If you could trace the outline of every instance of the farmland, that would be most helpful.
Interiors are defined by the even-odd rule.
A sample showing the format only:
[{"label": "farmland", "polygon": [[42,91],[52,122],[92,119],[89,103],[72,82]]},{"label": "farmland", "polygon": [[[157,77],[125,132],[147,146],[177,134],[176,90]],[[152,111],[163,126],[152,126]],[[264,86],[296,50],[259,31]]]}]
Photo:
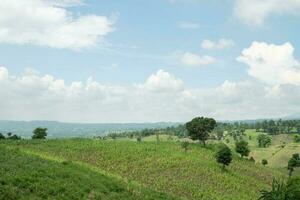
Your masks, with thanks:
[{"label": "farmland", "polygon": [[[17,172],[17,176],[1,176],[2,181],[11,192],[19,190],[26,195],[23,197],[29,199],[31,194],[25,186],[13,184],[18,180],[22,179],[25,183],[35,180],[29,173],[30,169],[38,169],[34,177],[39,179],[41,186],[46,184],[40,176],[49,178],[47,185],[54,181],[62,181],[72,191],[66,191],[61,194],[71,195],[77,187],[81,188],[81,184],[85,185],[79,192],[81,196],[86,196],[91,193],[109,199],[117,198],[122,199],[137,199],[148,193],[149,199],[167,198],[184,199],[250,199],[258,199],[260,189],[269,189],[274,177],[284,177],[285,173],[278,170],[260,165],[234,155],[233,163],[224,171],[215,161],[215,144],[204,148],[197,144],[190,145],[186,154],[177,141],[167,142],[150,141],[146,142],[137,142],[122,140],[70,139],[58,139],[56,140],[37,140],[5,141],[0,143],[2,163],[10,157],[17,158],[5,163],[6,168],[11,169],[11,173]],[[38,190],[41,194],[35,194],[41,198],[51,191],[59,191],[60,183],[48,190],[42,189]],[[101,191],[105,187],[116,189],[117,193]],[[67,177],[60,177],[61,172]],[[19,168],[16,166],[23,166],[27,166]],[[61,178],[56,180],[56,176]],[[74,187],[78,181],[78,186]]]}]

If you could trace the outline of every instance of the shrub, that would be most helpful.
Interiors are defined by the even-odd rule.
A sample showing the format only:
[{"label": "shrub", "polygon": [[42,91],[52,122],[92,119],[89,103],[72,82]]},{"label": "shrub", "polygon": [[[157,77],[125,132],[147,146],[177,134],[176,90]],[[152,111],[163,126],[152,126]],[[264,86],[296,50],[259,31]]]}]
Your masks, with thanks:
[{"label": "shrub", "polygon": [[188,149],[189,143],[188,141],[184,141],[181,143],[181,147],[184,149],[185,153],[186,153]]},{"label": "shrub", "polygon": [[250,152],[250,150],[248,146],[248,142],[244,141],[238,141],[240,142],[236,142],[235,147],[236,152],[240,154],[242,156],[240,157],[248,156]]},{"label": "shrub", "polygon": [[261,165],[265,165],[264,166],[268,164],[268,161],[266,159],[262,159],[261,163],[263,164]]},{"label": "shrub", "polygon": [[261,191],[261,195],[259,199],[260,200],[299,200],[300,198],[300,178],[298,177],[296,178],[292,178],[287,181],[288,182],[280,181],[274,179],[272,184],[272,188],[270,191],[264,190]]},{"label": "shrub", "polygon": [[231,163],[232,159],[232,154],[231,150],[227,145],[223,144],[222,143],[219,147],[219,148],[215,156],[218,163],[222,164],[223,169]]},{"label": "shrub", "polygon": [[300,141],[300,135],[294,135],[293,139],[295,143],[299,143]]},{"label": "shrub", "polygon": [[251,156],[249,160],[250,161],[255,163],[255,159]]}]

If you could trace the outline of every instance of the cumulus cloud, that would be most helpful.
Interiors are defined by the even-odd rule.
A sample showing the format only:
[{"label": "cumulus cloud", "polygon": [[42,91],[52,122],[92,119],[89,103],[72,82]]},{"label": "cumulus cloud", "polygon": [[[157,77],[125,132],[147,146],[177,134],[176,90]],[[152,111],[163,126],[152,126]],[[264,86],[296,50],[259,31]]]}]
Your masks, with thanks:
[{"label": "cumulus cloud", "polygon": [[265,20],[267,20],[270,16],[274,14],[278,15],[289,14],[293,14],[298,15],[299,13],[300,5],[300,1],[298,0],[285,0],[284,2],[281,0],[235,0],[234,7],[234,12],[237,17],[245,23],[251,25],[256,26],[260,26],[264,24]]},{"label": "cumulus cloud", "polygon": [[167,121],[187,121],[193,117],[201,115],[214,117],[218,119],[242,119],[272,117],[281,117],[284,115],[292,114],[300,111],[300,107],[299,103],[300,97],[300,86],[291,84],[277,85],[267,85],[254,81],[250,81],[234,82],[226,81],[221,85],[217,87],[208,89],[198,88],[188,88],[181,79],[163,70],[159,70],[151,75],[143,83],[124,86],[103,84],[89,77],[86,81],[76,81],[66,84],[64,80],[58,79],[50,75],[41,75],[37,71],[30,69],[26,70],[23,75],[17,76],[10,74],[8,69],[0,66],[0,119],[25,120],[55,120],[71,122],[144,122]]},{"label": "cumulus cloud", "polygon": [[205,40],[204,39],[201,45],[202,48],[204,49],[211,50],[218,49],[218,50],[232,47],[233,45],[234,47],[234,41],[230,39],[223,38],[217,41]]},{"label": "cumulus cloud", "polygon": [[30,44],[50,47],[55,48],[78,49],[92,47],[103,40],[105,36],[114,30],[113,26],[114,22],[106,16],[90,15],[84,15],[76,16],[71,12],[67,10],[67,7],[71,5],[79,5],[82,1],[74,0],[53,1],[47,0],[1,0],[0,5],[0,43],[23,44]]},{"label": "cumulus cloud", "polygon": [[292,44],[286,43],[281,45],[269,44],[261,42],[253,42],[249,48],[243,50],[242,55],[237,58],[238,61],[247,64],[249,67],[248,71],[251,76],[268,84],[274,85],[279,84],[287,84],[300,85],[300,64],[294,57],[294,48]]}]

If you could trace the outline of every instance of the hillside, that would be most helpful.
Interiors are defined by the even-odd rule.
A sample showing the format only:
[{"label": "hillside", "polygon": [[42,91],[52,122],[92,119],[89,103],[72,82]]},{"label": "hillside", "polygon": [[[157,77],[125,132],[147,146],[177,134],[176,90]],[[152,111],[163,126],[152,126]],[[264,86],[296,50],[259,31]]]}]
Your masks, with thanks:
[{"label": "hillside", "polygon": [[60,162],[23,152],[22,149],[14,148],[8,149],[0,144],[0,200],[12,200],[16,199],[20,200],[39,199],[63,199],[67,200],[86,199],[101,199],[112,200],[131,199],[133,200],[138,199],[142,200],[147,199],[176,199],[167,195],[150,190],[133,183],[126,183],[118,178],[107,175],[105,175],[97,170],[93,170],[91,167],[80,165],[70,162]]},{"label": "hillside", "polygon": [[[30,156],[37,156],[44,163],[44,161],[58,164],[62,162],[67,163],[71,162],[73,167],[92,169],[95,174],[99,172],[106,174],[107,176],[118,177],[123,182],[132,183],[132,182],[158,192],[161,192],[168,196],[174,196],[180,199],[202,199],[206,200],[221,199],[240,200],[238,199],[248,200],[257,199],[260,190],[269,188],[274,176],[284,176],[281,172],[267,167],[263,167],[246,160],[242,160],[237,157],[235,157],[233,162],[226,171],[222,171],[219,165],[215,162],[213,149],[200,147],[198,144],[193,144],[185,155],[178,142],[144,142],[140,143],[129,141],[108,141],[85,139],[68,139],[66,140],[26,141],[16,141],[18,142],[6,141],[1,143],[1,151],[12,152],[17,151],[23,155]],[[62,170],[71,166],[60,165]],[[42,172],[47,174],[46,169]],[[29,165],[34,165],[30,161]],[[78,176],[83,175],[78,172]],[[95,188],[92,184],[90,188]],[[119,195],[129,195],[125,193]],[[93,189],[86,189],[90,191]]]}]

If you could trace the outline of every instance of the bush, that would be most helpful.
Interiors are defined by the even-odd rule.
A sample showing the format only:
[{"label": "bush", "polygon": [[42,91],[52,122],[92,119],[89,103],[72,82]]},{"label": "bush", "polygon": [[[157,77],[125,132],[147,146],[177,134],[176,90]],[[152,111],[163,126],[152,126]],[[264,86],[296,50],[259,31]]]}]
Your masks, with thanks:
[{"label": "bush", "polygon": [[248,142],[244,141],[238,141],[240,142],[236,142],[235,147],[236,152],[240,154],[242,156],[240,157],[248,156],[250,152],[250,150],[248,146]]},{"label": "bush", "polygon": [[263,164],[261,165],[265,165],[264,166],[268,164],[268,161],[266,159],[262,159],[261,163]]},{"label": "bush", "polygon": [[250,161],[255,163],[255,159],[251,156],[249,160]]},{"label": "bush", "polygon": [[189,143],[188,141],[184,141],[181,143],[181,147],[185,150],[185,154],[186,153],[188,149]]},{"label": "bush", "polygon": [[295,143],[299,143],[300,141],[300,135],[294,135],[293,139]]},{"label": "bush", "polygon": [[280,181],[274,179],[272,184],[272,188],[270,191],[262,190],[261,193],[259,200],[300,200],[300,178],[299,177],[295,178],[292,178],[287,181],[288,182]]},{"label": "bush", "polygon": [[222,143],[219,147],[219,148],[215,156],[218,163],[222,164],[223,168],[223,169],[231,163],[232,159],[232,154],[231,150],[227,145],[223,144]]}]

